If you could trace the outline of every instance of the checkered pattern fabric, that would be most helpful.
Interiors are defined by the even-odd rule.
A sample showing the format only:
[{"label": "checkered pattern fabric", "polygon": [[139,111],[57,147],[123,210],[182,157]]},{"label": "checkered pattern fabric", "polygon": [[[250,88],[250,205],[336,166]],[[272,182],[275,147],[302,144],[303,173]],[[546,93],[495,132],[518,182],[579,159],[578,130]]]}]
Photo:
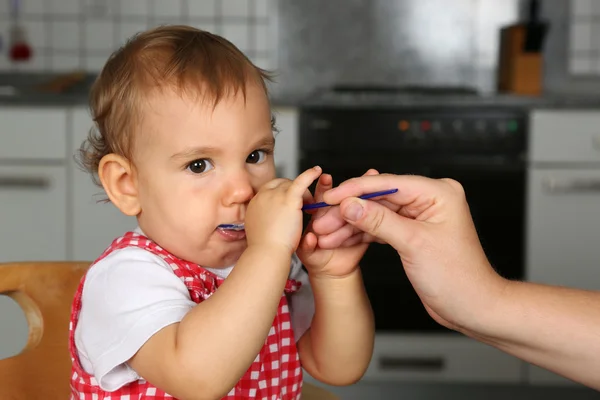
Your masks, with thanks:
[{"label": "checkered pattern fabric", "polygon": [[[279,303],[278,311],[262,349],[243,377],[223,399],[231,400],[248,399],[282,400],[300,399],[302,383],[302,370],[294,338],[286,294],[295,292],[301,287],[299,282],[289,279]],[[128,400],[143,399],[148,400],[171,399],[174,398],[142,379],[128,384],[114,392],[106,392],[100,388],[96,379],[84,371],[77,356],[74,337],[80,311],[84,276],[75,295],[71,314],[69,343],[72,362],[71,391],[71,400]],[[116,239],[103,253],[96,262],[102,259],[115,250],[133,246],[145,249],[159,256],[171,266],[174,272],[186,285],[192,300],[199,303],[211,296],[224,280],[197,265],[179,259],[166,251],[149,239],[134,232],[130,232]]]}]

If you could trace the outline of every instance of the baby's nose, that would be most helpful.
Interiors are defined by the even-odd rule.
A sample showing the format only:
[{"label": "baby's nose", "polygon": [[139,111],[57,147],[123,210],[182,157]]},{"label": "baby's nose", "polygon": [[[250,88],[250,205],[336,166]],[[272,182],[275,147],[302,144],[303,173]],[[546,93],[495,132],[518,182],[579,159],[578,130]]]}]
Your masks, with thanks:
[{"label": "baby's nose", "polygon": [[237,173],[227,178],[227,193],[225,197],[225,202],[227,205],[232,204],[246,203],[250,201],[254,195],[254,189],[251,183],[250,176],[245,172]]}]

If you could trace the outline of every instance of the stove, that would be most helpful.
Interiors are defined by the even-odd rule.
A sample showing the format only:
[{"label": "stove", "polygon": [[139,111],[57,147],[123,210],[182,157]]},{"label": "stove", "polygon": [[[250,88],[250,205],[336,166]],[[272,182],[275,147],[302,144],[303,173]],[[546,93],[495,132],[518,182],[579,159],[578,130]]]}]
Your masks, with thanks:
[{"label": "stove", "polygon": [[[517,101],[484,95],[470,87],[374,86],[334,86],[316,93],[300,108],[298,154],[300,172],[317,164],[333,177],[334,185],[363,174],[371,167],[382,173],[423,175],[433,178],[454,178],[463,185],[478,234],[487,256],[498,273],[509,279],[522,280],[525,276],[524,244],[526,203],[528,115],[527,107],[520,107]],[[405,273],[397,253],[391,246],[372,243],[359,263],[365,288],[374,312],[376,333],[376,344],[368,374],[372,378],[396,379],[407,378],[445,378],[455,376],[454,368],[469,379],[481,376],[482,365],[506,365],[506,355],[486,351],[454,331],[445,328],[429,316]]]},{"label": "stove", "polygon": [[[299,142],[299,172],[318,164],[327,173],[332,174],[335,186],[346,180],[363,174],[371,167],[382,173],[425,175],[434,178],[454,178],[463,184],[480,238],[488,256],[499,273],[510,279],[522,279],[524,275],[524,238],[526,166],[528,135],[528,112],[526,108],[489,101],[475,89],[467,87],[371,86],[335,86],[314,94],[310,104],[300,107]],[[437,323],[428,315],[400,265],[397,252],[388,246],[372,244],[360,263],[367,292],[375,313],[376,328],[379,333],[436,333],[446,335],[455,334]]]}]

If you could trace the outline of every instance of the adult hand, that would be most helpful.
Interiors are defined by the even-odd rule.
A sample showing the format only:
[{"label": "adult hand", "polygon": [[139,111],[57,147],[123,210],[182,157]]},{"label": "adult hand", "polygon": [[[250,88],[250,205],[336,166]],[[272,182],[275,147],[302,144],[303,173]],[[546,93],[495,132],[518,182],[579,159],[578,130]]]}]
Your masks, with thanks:
[{"label": "adult hand", "polygon": [[[506,281],[498,276],[490,265],[482,248],[471,217],[463,188],[458,182],[448,179],[437,180],[418,176],[382,174],[351,179],[323,194],[324,201],[333,204],[340,204],[341,215],[347,222],[382,241],[390,244],[398,251],[407,275],[428,312],[438,322],[449,328],[460,330],[461,326],[474,324],[492,309],[496,300],[503,290]],[[377,201],[357,199],[358,195],[398,187],[398,192]]]}]

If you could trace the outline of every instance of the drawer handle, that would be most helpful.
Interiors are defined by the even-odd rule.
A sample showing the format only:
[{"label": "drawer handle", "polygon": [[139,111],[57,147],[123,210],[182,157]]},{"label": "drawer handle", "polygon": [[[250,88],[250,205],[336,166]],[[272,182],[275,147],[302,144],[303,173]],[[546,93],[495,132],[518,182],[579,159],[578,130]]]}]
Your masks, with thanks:
[{"label": "drawer handle", "polygon": [[50,185],[49,179],[42,177],[22,177],[0,176],[0,189],[44,189]]},{"label": "drawer handle", "polygon": [[560,182],[553,178],[549,178],[543,182],[544,188],[547,192],[556,194],[559,193],[575,193],[596,192],[600,192],[600,179],[593,179],[583,180],[583,179],[564,182]]},{"label": "drawer handle", "polygon": [[380,369],[397,371],[404,370],[414,371],[418,370],[421,371],[438,372],[443,370],[445,366],[444,358],[438,357],[395,357],[385,356],[379,358],[379,365]]}]

